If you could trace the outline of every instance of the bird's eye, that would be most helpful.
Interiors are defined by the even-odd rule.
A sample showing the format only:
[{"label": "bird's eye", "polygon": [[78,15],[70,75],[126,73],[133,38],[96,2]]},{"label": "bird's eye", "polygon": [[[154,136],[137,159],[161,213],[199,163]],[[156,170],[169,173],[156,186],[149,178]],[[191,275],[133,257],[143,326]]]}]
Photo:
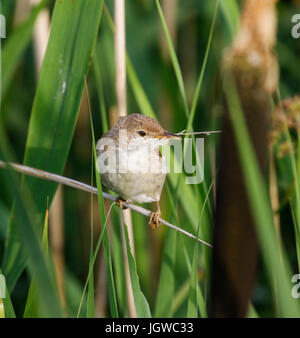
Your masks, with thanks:
[{"label": "bird's eye", "polygon": [[143,137],[146,136],[146,132],[142,130],[137,132],[139,133],[138,134]]}]

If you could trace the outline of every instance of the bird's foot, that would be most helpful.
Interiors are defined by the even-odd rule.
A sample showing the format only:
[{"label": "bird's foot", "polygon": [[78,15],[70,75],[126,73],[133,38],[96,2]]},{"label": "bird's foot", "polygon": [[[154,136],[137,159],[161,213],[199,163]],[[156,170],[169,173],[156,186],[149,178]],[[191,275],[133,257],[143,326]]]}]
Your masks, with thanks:
[{"label": "bird's foot", "polygon": [[153,230],[158,229],[160,225],[160,221],[159,221],[161,214],[160,210],[159,210],[155,212],[153,212],[151,213],[149,223],[151,226]]},{"label": "bird's foot", "polygon": [[127,207],[122,204],[127,201],[125,200],[120,196],[116,199],[116,202],[117,206],[124,210],[129,208],[127,208]]}]

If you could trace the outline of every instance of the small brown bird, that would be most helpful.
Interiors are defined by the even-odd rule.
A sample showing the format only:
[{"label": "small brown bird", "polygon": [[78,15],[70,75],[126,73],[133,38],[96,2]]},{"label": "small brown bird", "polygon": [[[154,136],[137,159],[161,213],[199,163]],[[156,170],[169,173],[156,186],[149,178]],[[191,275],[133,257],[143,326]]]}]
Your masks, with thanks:
[{"label": "small brown bird", "polygon": [[108,188],[119,194],[117,204],[122,207],[122,201],[145,203],[156,202],[157,206],[157,211],[152,213],[149,222],[153,228],[159,227],[159,219],[161,214],[159,204],[160,198],[167,172],[164,158],[159,151],[159,147],[172,139],[182,139],[179,135],[170,133],[164,130],[155,119],[139,114],[131,114],[118,120],[117,124],[106,133],[103,136],[97,143],[98,169],[103,184]]}]

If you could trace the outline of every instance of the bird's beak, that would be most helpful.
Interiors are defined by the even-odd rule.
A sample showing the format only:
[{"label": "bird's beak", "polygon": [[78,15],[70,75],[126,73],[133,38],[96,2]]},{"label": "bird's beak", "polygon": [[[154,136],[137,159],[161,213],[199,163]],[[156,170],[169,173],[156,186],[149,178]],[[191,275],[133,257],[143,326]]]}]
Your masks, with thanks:
[{"label": "bird's beak", "polygon": [[157,136],[157,138],[166,139],[166,138],[170,139],[181,140],[181,139],[180,135],[168,132],[169,131],[163,131],[165,132],[161,135]]}]

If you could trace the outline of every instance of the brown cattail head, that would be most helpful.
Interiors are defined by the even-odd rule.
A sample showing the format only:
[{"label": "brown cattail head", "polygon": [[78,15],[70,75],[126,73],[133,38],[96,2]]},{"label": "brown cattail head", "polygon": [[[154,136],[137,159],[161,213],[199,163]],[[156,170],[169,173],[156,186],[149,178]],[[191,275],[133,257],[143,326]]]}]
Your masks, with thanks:
[{"label": "brown cattail head", "polygon": [[[276,28],[277,22],[276,18],[275,5],[278,0],[245,0],[244,7],[241,17],[240,25],[238,33],[230,49],[225,54],[225,66],[230,68],[239,69],[247,75],[244,76],[245,86],[263,86],[265,91],[273,92],[277,86],[278,78],[278,68],[277,63],[272,51],[276,40]],[[258,72],[250,72],[254,75],[249,76],[249,69],[257,68]]]}]

